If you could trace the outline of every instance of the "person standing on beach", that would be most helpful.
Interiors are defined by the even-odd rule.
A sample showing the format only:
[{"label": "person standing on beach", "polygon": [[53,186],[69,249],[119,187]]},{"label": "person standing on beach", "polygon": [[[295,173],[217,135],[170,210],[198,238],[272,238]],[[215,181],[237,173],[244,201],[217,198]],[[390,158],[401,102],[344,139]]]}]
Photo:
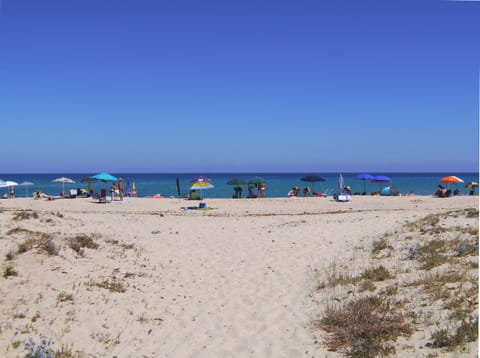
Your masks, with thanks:
[{"label": "person standing on beach", "polygon": [[118,186],[119,190],[119,197],[120,201],[123,201],[123,197],[124,187],[123,179],[121,178],[119,178],[119,182]]},{"label": "person standing on beach", "polygon": [[265,183],[262,183],[258,184],[258,193],[261,198],[265,197],[265,189],[266,185]]},{"label": "person standing on beach", "polygon": [[111,201],[114,201],[114,197],[116,188],[116,186],[115,182],[112,182],[110,189],[111,195]]}]

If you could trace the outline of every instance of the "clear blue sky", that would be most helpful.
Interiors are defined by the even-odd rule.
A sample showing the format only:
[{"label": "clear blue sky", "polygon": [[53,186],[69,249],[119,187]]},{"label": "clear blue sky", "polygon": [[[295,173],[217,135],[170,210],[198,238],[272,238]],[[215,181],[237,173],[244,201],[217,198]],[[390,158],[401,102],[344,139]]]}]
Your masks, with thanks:
[{"label": "clear blue sky", "polygon": [[307,172],[478,171],[479,153],[480,1],[396,1],[244,0],[240,1],[210,0],[0,0],[0,172],[145,172],[302,171]]}]

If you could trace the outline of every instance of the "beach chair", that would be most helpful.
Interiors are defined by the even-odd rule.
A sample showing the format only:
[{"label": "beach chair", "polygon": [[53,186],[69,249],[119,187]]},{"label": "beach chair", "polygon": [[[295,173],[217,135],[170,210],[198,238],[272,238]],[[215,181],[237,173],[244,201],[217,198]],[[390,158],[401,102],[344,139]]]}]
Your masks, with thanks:
[{"label": "beach chair", "polygon": [[77,189],[70,189],[69,194],[69,198],[77,198],[78,193]]},{"label": "beach chair", "polygon": [[105,203],[107,202],[106,195],[107,195],[106,193],[106,189],[101,189],[100,195],[99,199],[98,199],[100,203]]}]

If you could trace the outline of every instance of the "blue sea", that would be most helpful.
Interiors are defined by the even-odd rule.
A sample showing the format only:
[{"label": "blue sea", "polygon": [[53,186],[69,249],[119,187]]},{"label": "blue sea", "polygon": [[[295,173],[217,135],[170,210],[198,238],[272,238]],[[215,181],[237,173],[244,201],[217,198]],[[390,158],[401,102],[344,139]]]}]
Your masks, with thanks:
[{"label": "blue sea", "polygon": [[[135,183],[138,197],[142,197],[160,194],[166,197],[174,196],[178,197],[176,186],[176,178],[178,177],[182,196],[188,193],[191,184],[191,180],[201,175],[208,177],[215,188],[203,190],[203,198],[231,198],[233,194],[233,186],[226,184],[230,179],[240,178],[246,181],[257,176],[264,178],[266,182],[265,197],[286,197],[290,189],[297,186],[301,188],[307,186],[312,187],[312,183],[302,181],[301,178],[312,174],[321,176],[326,181],[314,183],[314,192],[326,192],[330,195],[338,191],[338,181],[339,173],[201,173],[179,174],[171,173],[167,174],[139,173],[110,173],[118,177],[122,177],[127,184]],[[441,178],[448,175],[454,175],[464,180],[464,184],[450,184],[451,188],[458,189],[464,194],[468,194],[470,190],[464,187],[469,181],[479,181],[479,173],[368,173],[374,175],[386,175],[391,178],[392,182],[383,186],[393,185],[402,193],[414,193],[418,195],[432,195],[436,190]],[[0,179],[14,181],[18,183],[30,182],[34,185],[20,185],[15,187],[15,197],[31,196],[35,189],[51,195],[58,195],[62,189],[62,184],[51,182],[57,177],[68,177],[76,182],[72,184],[65,184],[65,190],[81,188],[87,188],[87,184],[80,181],[84,178],[97,173],[81,173],[67,174],[63,173],[41,174],[0,174]],[[363,181],[354,178],[360,173],[342,173],[346,185],[352,187],[352,192],[363,192],[366,185],[366,192],[379,191],[382,185]],[[93,187],[96,192],[105,187],[104,183],[94,183]],[[1,197],[8,192],[8,188],[0,188]],[[243,197],[247,192],[246,184],[243,188]]]}]

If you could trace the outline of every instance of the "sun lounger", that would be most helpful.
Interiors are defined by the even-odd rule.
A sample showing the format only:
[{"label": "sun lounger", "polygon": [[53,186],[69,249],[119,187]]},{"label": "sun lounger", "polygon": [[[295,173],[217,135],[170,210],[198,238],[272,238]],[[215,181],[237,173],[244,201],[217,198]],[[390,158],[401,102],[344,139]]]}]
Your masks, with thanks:
[{"label": "sun lounger", "polygon": [[351,195],[344,193],[335,193],[333,196],[336,201],[339,202],[348,202],[352,200],[352,199]]}]

